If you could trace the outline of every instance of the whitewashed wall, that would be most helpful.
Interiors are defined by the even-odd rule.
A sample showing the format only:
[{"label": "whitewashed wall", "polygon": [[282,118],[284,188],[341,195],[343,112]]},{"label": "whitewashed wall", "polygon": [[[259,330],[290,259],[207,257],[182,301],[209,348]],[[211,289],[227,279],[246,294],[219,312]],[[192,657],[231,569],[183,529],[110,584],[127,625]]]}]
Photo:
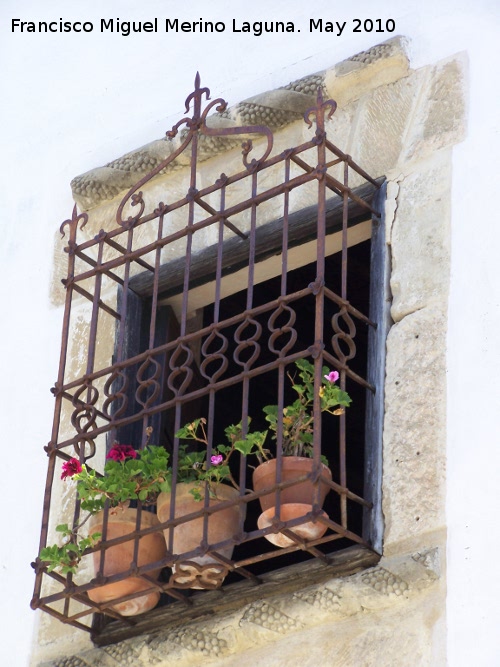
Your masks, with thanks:
[{"label": "whitewashed wall", "polygon": [[[196,69],[215,96],[223,96],[230,104],[331,65],[398,33],[410,38],[411,67],[416,68],[465,49],[470,58],[470,99],[468,139],[455,149],[453,167],[452,274],[448,344],[449,387],[448,400],[448,644],[450,666],[497,666],[500,653],[497,628],[500,591],[495,577],[494,554],[498,553],[498,530],[492,519],[498,506],[496,471],[500,469],[498,425],[500,354],[497,343],[500,321],[498,257],[500,234],[497,221],[499,102],[496,51],[500,26],[498,1],[398,0],[344,3],[317,0],[315,10],[296,0],[268,2],[191,2],[188,11],[172,1],[134,0],[72,3],[56,0],[3,0],[0,7],[0,73],[3,95],[0,107],[1,173],[0,264],[2,268],[2,331],[1,431],[3,438],[2,495],[7,537],[0,539],[0,662],[11,667],[27,666],[37,614],[28,609],[34,578],[29,564],[37,552],[46,459],[42,449],[51,436],[52,400],[49,390],[56,378],[62,313],[49,304],[53,233],[71,211],[70,178],[160,136],[182,115],[184,98],[190,91]],[[302,28],[299,34],[239,35],[228,31],[222,34],[145,34],[126,37],[114,34],[54,35],[11,34],[11,19],[55,21],[60,18],[98,22],[102,17],[144,21],[156,17],[219,21],[291,20]],[[352,34],[353,18],[394,18],[397,32],[390,34]],[[309,18],[349,22],[342,36],[308,33]]]}]

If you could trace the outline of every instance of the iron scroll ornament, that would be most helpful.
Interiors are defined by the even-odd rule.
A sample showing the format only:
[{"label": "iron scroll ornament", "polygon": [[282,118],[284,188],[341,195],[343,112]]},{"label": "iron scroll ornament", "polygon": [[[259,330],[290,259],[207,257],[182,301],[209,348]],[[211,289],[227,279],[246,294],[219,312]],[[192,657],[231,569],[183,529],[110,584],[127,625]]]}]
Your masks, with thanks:
[{"label": "iron scroll ornament", "polygon": [[[262,157],[247,159],[253,148],[253,141],[247,138],[242,143],[243,164],[249,172],[255,171],[269,156],[273,147],[273,134],[267,126],[262,125],[216,128],[207,126],[208,113],[214,109],[218,113],[223,113],[227,108],[227,102],[221,98],[210,101],[202,112],[202,100],[203,96],[210,100],[210,88],[200,86],[200,76],[197,71],[194,86],[194,91],[186,98],[184,111],[188,112],[192,103],[193,113],[191,118],[185,117],[176,123],[171,130],[167,131],[166,135],[169,140],[173,140],[178,134],[181,126],[185,125],[187,129],[181,136],[181,141],[177,149],[135,184],[127,193],[122,200],[117,210],[116,220],[119,225],[126,228],[130,228],[134,226],[142,219],[146,206],[141,188],[159,174],[191,145],[191,171],[192,175],[190,192],[196,194],[195,180],[196,168],[198,160],[198,134],[210,137],[228,137],[250,135],[266,136],[267,144]],[[123,211],[128,204],[132,207],[140,206],[138,212],[124,219]],[[159,213],[155,210],[153,214],[155,218]],[[163,205],[163,212],[169,209]]]}]

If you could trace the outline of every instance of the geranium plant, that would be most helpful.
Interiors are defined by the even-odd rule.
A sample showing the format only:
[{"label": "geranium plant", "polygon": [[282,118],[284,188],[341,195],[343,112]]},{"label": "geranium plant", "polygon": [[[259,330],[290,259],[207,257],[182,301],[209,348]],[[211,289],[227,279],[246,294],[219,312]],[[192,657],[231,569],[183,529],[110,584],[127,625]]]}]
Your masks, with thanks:
[{"label": "geranium plant", "polygon": [[[269,405],[263,408],[273,440],[277,439],[278,422],[282,422],[282,452],[284,456],[313,456],[313,434],[314,418],[313,414],[314,392],[314,365],[306,359],[299,359],[295,363],[301,383],[292,375],[288,374],[293,389],[297,394],[297,399],[289,405],[284,407],[281,416],[277,405]],[[322,385],[319,391],[321,412],[325,412],[335,415],[343,414],[344,408],[350,406],[351,400],[347,392],[343,391],[336,383],[339,378],[339,373],[323,366],[322,373]]]},{"label": "geranium plant", "polygon": [[[171,470],[168,466],[169,453],[162,447],[150,445],[139,451],[128,445],[115,444],[108,453],[103,476],[99,475],[84,464],[80,465],[76,459],[71,459],[67,464],[63,464],[62,478],[70,477],[77,482],[77,491],[81,504],[82,509],[94,514],[104,509],[105,503],[109,500],[109,506],[114,507],[131,500],[140,500],[145,504],[153,504],[159,492],[170,488],[171,480]],[[79,470],[73,467],[79,466]]]},{"label": "geranium plant", "polygon": [[[48,572],[58,568],[62,574],[74,573],[87,550],[95,546],[101,537],[100,532],[83,537],[79,536],[79,531],[91,516],[104,509],[107,503],[111,512],[116,512],[129,501],[140,501],[145,505],[155,504],[159,492],[170,492],[172,485],[172,469],[169,463],[169,453],[162,447],[149,444],[139,452],[129,445],[115,444],[108,453],[103,476],[73,457],[63,463],[61,479],[75,482],[81,509],[89,513],[74,530],[64,523],[55,528],[65,539],[62,545],[52,545],[41,550],[40,558],[48,563]],[[177,466],[177,482],[197,482],[191,492],[195,499],[201,501],[203,497],[202,492],[206,483],[211,497],[216,497],[216,484],[228,480],[236,486],[231,474],[228,462],[232,453],[236,451],[246,454],[252,453],[262,445],[266,433],[249,435],[245,440],[242,436],[241,424],[225,429],[229,445],[220,445],[215,449],[208,466],[206,451],[190,452],[185,444],[180,445]],[[176,435],[181,439],[197,441],[209,446],[205,430],[206,419],[200,418],[180,429]],[[152,429],[147,429],[148,440]]]},{"label": "geranium plant", "polygon": [[[288,374],[293,389],[297,394],[297,399],[292,403],[284,407],[281,416],[277,405],[269,405],[262,408],[269,426],[267,431],[248,431],[251,421],[248,417],[247,434],[243,433],[242,423],[229,426],[224,430],[228,444],[219,444],[213,448],[214,454],[211,458],[211,467],[205,469],[205,453],[191,454],[192,458],[200,455],[197,479],[210,483],[228,480],[236,487],[238,486],[230,474],[229,459],[236,450],[245,455],[255,454],[260,462],[271,458],[271,451],[264,446],[269,432],[273,440],[277,440],[278,422],[282,422],[282,451],[284,456],[313,456],[313,434],[314,418],[313,414],[314,394],[314,365],[306,359],[299,359],[295,363],[301,383],[294,375]],[[349,395],[336,384],[340,374],[323,366],[322,373],[322,385],[319,391],[321,412],[326,412],[335,415],[341,415],[351,402]],[[187,424],[176,433],[176,437],[185,440],[193,440],[201,443],[208,447],[208,439],[205,429],[206,419],[200,418]],[[183,469],[179,463],[179,470]]]},{"label": "geranium plant", "polygon": [[[196,480],[207,485],[211,496],[216,497],[215,485],[227,480],[237,489],[238,485],[231,474],[229,463],[231,456],[237,451],[244,455],[255,454],[260,457],[265,457],[267,450],[264,449],[264,444],[268,431],[249,433],[244,437],[243,433],[242,422],[226,427],[225,434],[228,444],[220,444],[214,447],[210,462],[210,467],[206,466],[205,452],[200,452],[196,454],[186,455],[180,458],[179,471],[181,471],[182,462],[188,457],[192,458],[199,456],[196,472]],[[209,444],[205,428],[207,419],[198,418],[177,431],[175,435],[182,440],[191,440],[201,443],[208,448]],[[196,500],[201,500],[202,483],[190,491]]]},{"label": "geranium plant", "polygon": [[104,509],[107,502],[112,512],[119,511],[119,507],[133,500],[141,500],[145,505],[154,503],[160,491],[170,491],[172,472],[168,465],[169,453],[162,447],[149,445],[137,452],[132,446],[115,444],[108,453],[103,476],[74,458],[63,463],[61,479],[76,482],[76,488],[81,508],[89,513],[76,528],[72,529],[66,524],[57,525],[56,531],[61,533],[66,539],[62,545],[54,545],[44,548],[40,554],[40,558],[48,563],[48,572],[58,568],[63,574],[75,572],[87,549],[95,546],[101,537],[99,532],[82,538],[78,532],[91,516]]},{"label": "geranium plant", "polygon": [[[271,458],[271,451],[264,446],[270,431],[272,440],[277,440],[278,423],[282,422],[282,452],[284,456],[313,456],[313,441],[314,365],[304,358],[295,362],[300,381],[288,374],[297,398],[293,403],[284,407],[281,416],[277,405],[267,405],[263,410],[269,426],[265,431],[250,431],[250,417],[247,422],[247,428],[243,429],[242,422],[225,428],[226,443],[214,446],[208,462],[206,450],[190,452],[185,441],[196,441],[208,449],[209,443],[206,431],[206,418],[198,418],[178,430],[175,435],[184,443],[180,444],[177,465],[177,482],[197,482],[191,491],[195,499],[201,501],[206,486],[211,497],[216,497],[216,484],[226,481],[239,488],[231,473],[229,462],[235,451],[246,456],[255,455],[260,462]],[[115,444],[108,454],[102,476],[74,457],[63,463],[61,479],[75,481],[81,508],[90,514],[73,530],[65,523],[56,528],[66,539],[62,546],[56,545],[44,548],[39,557],[47,562],[49,571],[57,568],[63,573],[76,572],[77,566],[87,550],[95,546],[101,536],[98,532],[82,538],[77,533],[91,515],[103,510],[107,503],[112,510],[131,500],[140,501],[145,505],[155,503],[159,492],[170,492],[172,485],[172,469],[169,463],[169,453],[162,447],[149,444],[139,451],[129,445]],[[339,374],[324,367],[321,387],[319,391],[321,411],[336,415],[341,414],[351,402],[350,396],[336,384]],[[147,429],[148,441],[152,430]]]}]

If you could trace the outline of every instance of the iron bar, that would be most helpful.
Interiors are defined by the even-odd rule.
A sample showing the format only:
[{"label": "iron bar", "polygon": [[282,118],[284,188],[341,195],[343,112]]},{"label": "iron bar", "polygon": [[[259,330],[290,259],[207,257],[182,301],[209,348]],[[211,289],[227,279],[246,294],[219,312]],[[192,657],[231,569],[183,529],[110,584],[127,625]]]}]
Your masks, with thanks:
[{"label": "iron bar", "polygon": [[[344,185],[346,189],[343,194],[342,242],[341,273],[341,296],[344,301],[347,301],[347,279],[348,257],[348,184],[349,172],[347,160],[344,164]],[[347,484],[346,447],[346,416],[344,411],[339,418],[339,436],[340,440],[339,455],[340,486],[345,488]],[[340,496],[341,518],[341,523],[343,528],[347,528],[347,500],[345,494],[341,492]],[[346,389],[346,377],[345,370],[341,368],[340,375],[340,387],[344,392]]]},{"label": "iron bar", "polygon": [[[94,268],[96,272],[100,270],[104,274],[106,275],[119,285],[123,285],[123,281],[121,278],[110,271],[106,270],[101,270],[97,267],[99,267],[98,262],[93,259],[81,251],[80,247],[77,246],[75,249],[75,255],[80,259]],[[96,243],[100,243],[103,238],[102,235],[99,240],[92,241],[92,249]],[[73,278],[66,279],[71,283],[73,280]]]},{"label": "iron bar", "polygon": [[[132,416],[120,418],[114,421],[114,426],[118,427],[127,425],[142,418],[147,414],[152,415],[175,406],[180,403],[207,395],[212,388],[218,390],[239,384],[247,377],[251,378],[262,375],[276,367],[276,362],[271,362],[266,364],[245,372],[245,371],[224,380],[217,381],[216,383],[208,383],[204,388],[187,393],[181,397],[177,397],[142,410]],[[281,362],[286,363],[290,363],[302,358],[309,357],[312,349],[308,349],[282,357]],[[357,381],[368,389],[373,390],[373,387],[359,376],[344,366],[346,375]],[[77,437],[65,440],[61,443],[57,444],[57,448],[59,449],[73,445],[81,439],[81,435]],[[109,430],[109,425],[98,427],[89,432],[88,436],[93,438]],[[328,357],[335,360],[331,363],[338,368],[342,368],[338,361],[330,355]],[[326,352],[324,357],[327,358]]]},{"label": "iron bar", "polygon": [[[158,246],[162,247],[207,227],[217,222],[223,217],[225,221],[232,216],[245,211],[255,205],[259,205],[284,193],[284,185],[279,185],[268,190],[256,195],[255,200],[247,200],[242,203],[234,205],[226,209],[224,216],[219,212],[203,220],[181,229],[158,241],[152,242],[143,247],[131,252],[126,256],[109,260],[98,267],[83,273],[73,279],[79,281],[85,280],[98,272],[103,273],[122,265],[124,259],[131,261],[135,261],[139,258],[156,250]],[[315,174],[305,174],[290,180],[289,188],[297,187],[304,184],[315,180]],[[191,203],[187,198],[183,205]],[[169,211],[176,207],[169,206]],[[117,233],[122,234],[124,230],[121,230]]]},{"label": "iron bar", "polygon": [[[112,316],[117,320],[121,319],[122,315],[110,307],[105,304],[100,298],[98,304],[100,308]],[[94,301],[94,297],[91,293],[84,289],[79,285],[75,283],[73,285],[73,289],[80,294],[92,302]]]},{"label": "iron bar", "polygon": [[[56,393],[51,438],[48,451],[49,457],[43,504],[41,532],[39,546],[39,552],[47,545],[47,540],[50,515],[50,509],[56,461],[54,446],[58,439],[60,424],[62,404],[62,396]],[[60,354],[58,375],[55,387],[63,387],[66,367],[68,344],[70,333],[69,329],[72,301],[72,288],[67,285],[64,312],[61,349]],[[70,229],[69,248],[73,248],[76,244],[76,236],[78,223],[81,218],[84,225],[88,219],[86,215],[77,215],[76,204],[73,209],[71,220],[66,220],[61,226],[60,230],[64,237],[64,228],[67,224]],[[32,604],[37,603],[40,597],[42,584],[42,572],[37,569]],[[75,263],[75,256],[73,252],[68,253],[68,276],[73,276]]]},{"label": "iron bar", "polygon": [[[118,370],[125,369],[143,361],[149,357],[173,350],[181,343],[187,345],[196,339],[206,337],[214,331],[230,327],[243,321],[248,318],[252,318],[272,310],[282,304],[287,304],[312,294],[312,287],[310,286],[299,291],[269,302],[264,305],[244,311],[219,323],[213,323],[196,332],[191,333],[164,344],[143,352],[121,362],[115,363],[101,370],[85,376],[86,380],[92,381]],[[327,296],[344,307],[346,311],[352,314],[371,326],[376,325],[349,304],[329,290],[324,290]],[[65,384],[62,388],[66,391],[82,385],[82,378]]]}]

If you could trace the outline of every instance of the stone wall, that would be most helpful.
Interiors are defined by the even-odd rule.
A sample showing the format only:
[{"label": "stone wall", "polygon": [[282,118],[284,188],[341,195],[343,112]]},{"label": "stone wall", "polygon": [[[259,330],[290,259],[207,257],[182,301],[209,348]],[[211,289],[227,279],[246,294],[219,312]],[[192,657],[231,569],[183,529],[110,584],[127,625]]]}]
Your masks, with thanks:
[{"label": "stone wall", "polygon": [[384,646],[384,666],[444,664],[442,648],[422,636],[424,628],[434,628],[439,619],[443,593],[439,549],[384,559],[384,564],[351,576],[334,579],[325,584],[307,587],[291,595],[276,595],[268,599],[254,602],[231,614],[220,614],[215,618],[169,628],[102,648],[94,648],[74,656],[61,658],[44,663],[43,667],[114,667],[125,665],[142,665],[199,667],[201,663],[223,667],[262,665],[325,665],[337,667],[376,664],[372,656]]},{"label": "stone wall", "polygon": [[[327,129],[333,141],[372,175],[388,177],[388,196],[386,204],[387,240],[391,255],[392,325],[387,341],[386,402],[383,448],[383,510],[385,521],[384,556],[377,567],[288,595],[243,605],[239,611],[221,615],[208,621],[190,623],[100,649],[91,648],[90,640],[46,617],[42,620],[34,666],[67,667],[130,665],[239,665],[321,664],[346,667],[377,664],[400,666],[445,664],[445,588],[443,574],[446,539],[444,510],[446,389],[445,344],[449,272],[451,208],[450,188],[452,147],[464,138],[466,117],[466,62],[463,54],[415,71],[410,69],[403,40],[398,37],[320,73],[236,105],[212,122],[225,124],[268,123],[276,133],[276,150],[298,144],[308,129],[299,119],[320,86],[340,104]],[[72,181],[75,200],[90,212],[89,237],[102,227],[113,226],[117,196],[167,154],[169,144],[161,139]],[[207,143],[202,177],[209,181],[219,176],[222,160],[233,164],[242,157],[230,142]],[[149,185],[147,196],[153,199],[165,186],[182,189],[184,165],[180,163]],[[54,281],[53,301],[60,304],[63,293]],[[305,199],[295,202],[296,208],[309,204]]]}]

